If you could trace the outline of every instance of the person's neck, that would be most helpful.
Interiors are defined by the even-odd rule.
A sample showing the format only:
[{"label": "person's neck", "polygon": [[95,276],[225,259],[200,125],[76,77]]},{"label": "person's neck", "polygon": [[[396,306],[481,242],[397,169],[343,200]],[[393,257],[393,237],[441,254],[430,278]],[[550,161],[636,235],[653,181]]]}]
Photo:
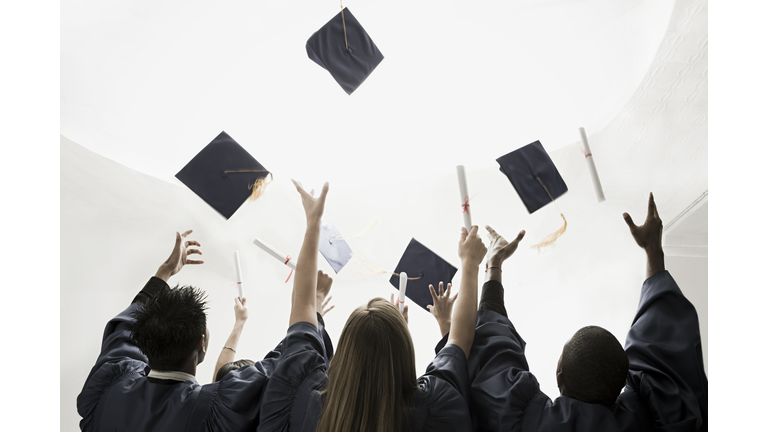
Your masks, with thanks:
[{"label": "person's neck", "polygon": [[177,370],[191,375],[196,376],[196,372],[197,360],[196,356],[191,356],[188,360],[183,366]]}]

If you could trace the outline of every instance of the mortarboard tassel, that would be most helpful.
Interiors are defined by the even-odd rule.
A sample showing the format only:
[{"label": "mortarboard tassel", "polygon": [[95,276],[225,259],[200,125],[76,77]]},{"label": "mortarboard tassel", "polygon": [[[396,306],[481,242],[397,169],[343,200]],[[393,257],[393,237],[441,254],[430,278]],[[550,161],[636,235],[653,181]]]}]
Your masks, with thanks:
[{"label": "mortarboard tassel", "polygon": [[[540,252],[550,246],[566,231],[567,227],[567,221],[561,211],[560,214],[563,220],[563,225],[556,231],[548,235],[540,242],[530,247],[536,249]],[[538,177],[536,177],[549,196],[553,203],[555,201],[547,189]],[[558,205],[555,203],[556,207]]]},{"label": "mortarboard tassel", "polygon": [[[399,273],[395,273],[378,267],[374,265],[366,258],[360,254],[352,253],[351,256],[353,260],[357,262],[361,266],[355,266],[353,267],[358,275],[363,278],[371,277],[377,275],[383,274],[399,276]],[[416,280],[421,278],[421,276],[416,277],[408,277],[407,280]]]},{"label": "mortarboard tassel", "polygon": [[255,183],[249,186],[252,191],[248,201],[254,201],[261,197],[265,191],[267,185],[271,183],[273,179],[272,173],[270,171],[270,182],[265,181],[266,177],[258,179]]},{"label": "mortarboard tassel", "polygon": [[267,170],[249,170],[225,170],[223,174],[240,173],[246,173],[265,172],[269,173],[270,179],[269,183],[265,180],[266,176],[257,180],[252,184],[247,187],[252,191],[252,192],[248,199],[250,201],[254,201],[261,197],[265,191],[267,185],[271,183],[273,179],[272,173]]}]

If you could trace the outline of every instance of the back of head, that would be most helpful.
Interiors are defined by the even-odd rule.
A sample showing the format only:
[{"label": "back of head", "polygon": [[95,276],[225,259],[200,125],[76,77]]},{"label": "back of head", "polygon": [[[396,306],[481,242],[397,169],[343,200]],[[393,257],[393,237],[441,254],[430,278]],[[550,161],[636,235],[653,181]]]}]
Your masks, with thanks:
[{"label": "back of head", "polygon": [[590,403],[610,405],[614,403],[624,386],[628,372],[628,359],[620,342],[609,331],[597,326],[587,326],[577,331],[571,339],[565,344],[558,367],[558,385],[563,395],[585,402]]},{"label": "back of head", "polygon": [[327,383],[324,391],[326,398],[317,431],[328,432],[366,431],[371,432],[407,431],[409,418],[408,401],[417,387],[414,348],[407,324],[397,308],[382,298],[374,298],[367,305],[358,308],[350,315],[340,337],[338,347],[329,366]]},{"label": "back of head", "polygon": [[136,345],[149,358],[149,364],[152,369],[164,371],[179,370],[189,358],[202,336],[206,335],[206,312],[205,295],[202,290],[188,286],[163,290],[147,301],[144,307],[138,309],[132,315],[136,320],[132,330],[131,336]]},{"label": "back of head", "polygon": [[236,370],[244,366],[255,366],[255,361],[247,359],[242,359],[231,362],[222,365],[218,371],[216,376],[215,381],[221,380],[225,375],[231,371]]}]

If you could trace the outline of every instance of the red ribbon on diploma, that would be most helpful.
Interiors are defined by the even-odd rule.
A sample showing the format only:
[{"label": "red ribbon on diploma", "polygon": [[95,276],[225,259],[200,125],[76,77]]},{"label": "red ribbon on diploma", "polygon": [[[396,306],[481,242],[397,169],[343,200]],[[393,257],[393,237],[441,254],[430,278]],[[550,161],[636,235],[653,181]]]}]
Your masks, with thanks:
[{"label": "red ribbon on diploma", "polygon": [[464,204],[461,205],[463,209],[462,212],[462,213],[466,212],[469,213],[469,197],[467,196],[465,196],[465,200]]},{"label": "red ribbon on diploma", "polygon": [[[288,277],[285,282],[286,284],[292,275],[293,271],[293,269],[292,268],[291,271]],[[289,257],[288,255],[284,264],[287,265],[287,264],[291,259],[290,255]]]}]

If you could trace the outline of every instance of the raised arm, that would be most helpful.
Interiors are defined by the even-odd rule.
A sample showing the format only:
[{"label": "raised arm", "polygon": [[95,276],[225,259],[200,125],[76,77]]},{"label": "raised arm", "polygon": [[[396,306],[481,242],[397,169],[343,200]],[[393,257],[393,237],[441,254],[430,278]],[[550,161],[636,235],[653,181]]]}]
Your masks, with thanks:
[{"label": "raised arm", "polygon": [[652,415],[656,427],[665,430],[703,431],[708,428],[708,380],[704,372],[698,316],[694,307],[685,297],[670,274],[665,269],[661,243],[662,225],[652,194],[649,198],[648,214],[644,225],[636,226],[627,212],[623,215],[632,235],[639,246],[645,250],[647,257],[647,277],[642,288],[638,310],[626,339],[625,348],[629,362],[629,371],[627,383],[640,397]]},{"label": "raised arm", "polygon": [[458,251],[462,262],[462,274],[461,287],[452,316],[451,331],[448,338],[447,345],[454,344],[460,347],[468,358],[474,338],[477,315],[477,289],[479,266],[488,250],[477,233],[478,227],[474,224],[468,233],[466,228],[462,227]]},{"label": "raised arm", "polygon": [[317,326],[316,310],[317,286],[317,260],[321,219],[323,213],[326,196],[330,186],[325,183],[319,197],[315,198],[312,194],[306,192],[298,181],[292,180],[301,197],[307,223],[304,240],[298,258],[294,280],[291,312],[289,323],[289,327],[298,322],[307,322]]},{"label": "raised arm", "polygon": [[212,381],[216,381],[216,377],[221,367],[226,364],[234,361],[237,347],[245,324],[248,318],[247,298],[243,298],[242,301],[237,297],[235,297],[234,314],[235,312],[235,323],[233,329],[221,350],[214,369]]},{"label": "raised arm", "polygon": [[646,279],[654,275],[665,270],[664,257],[661,242],[663,228],[661,220],[658,213],[652,193],[650,193],[648,207],[648,212],[644,224],[640,226],[636,226],[628,213],[623,213],[624,219],[628,226],[633,237],[637,243],[647,254]]}]

